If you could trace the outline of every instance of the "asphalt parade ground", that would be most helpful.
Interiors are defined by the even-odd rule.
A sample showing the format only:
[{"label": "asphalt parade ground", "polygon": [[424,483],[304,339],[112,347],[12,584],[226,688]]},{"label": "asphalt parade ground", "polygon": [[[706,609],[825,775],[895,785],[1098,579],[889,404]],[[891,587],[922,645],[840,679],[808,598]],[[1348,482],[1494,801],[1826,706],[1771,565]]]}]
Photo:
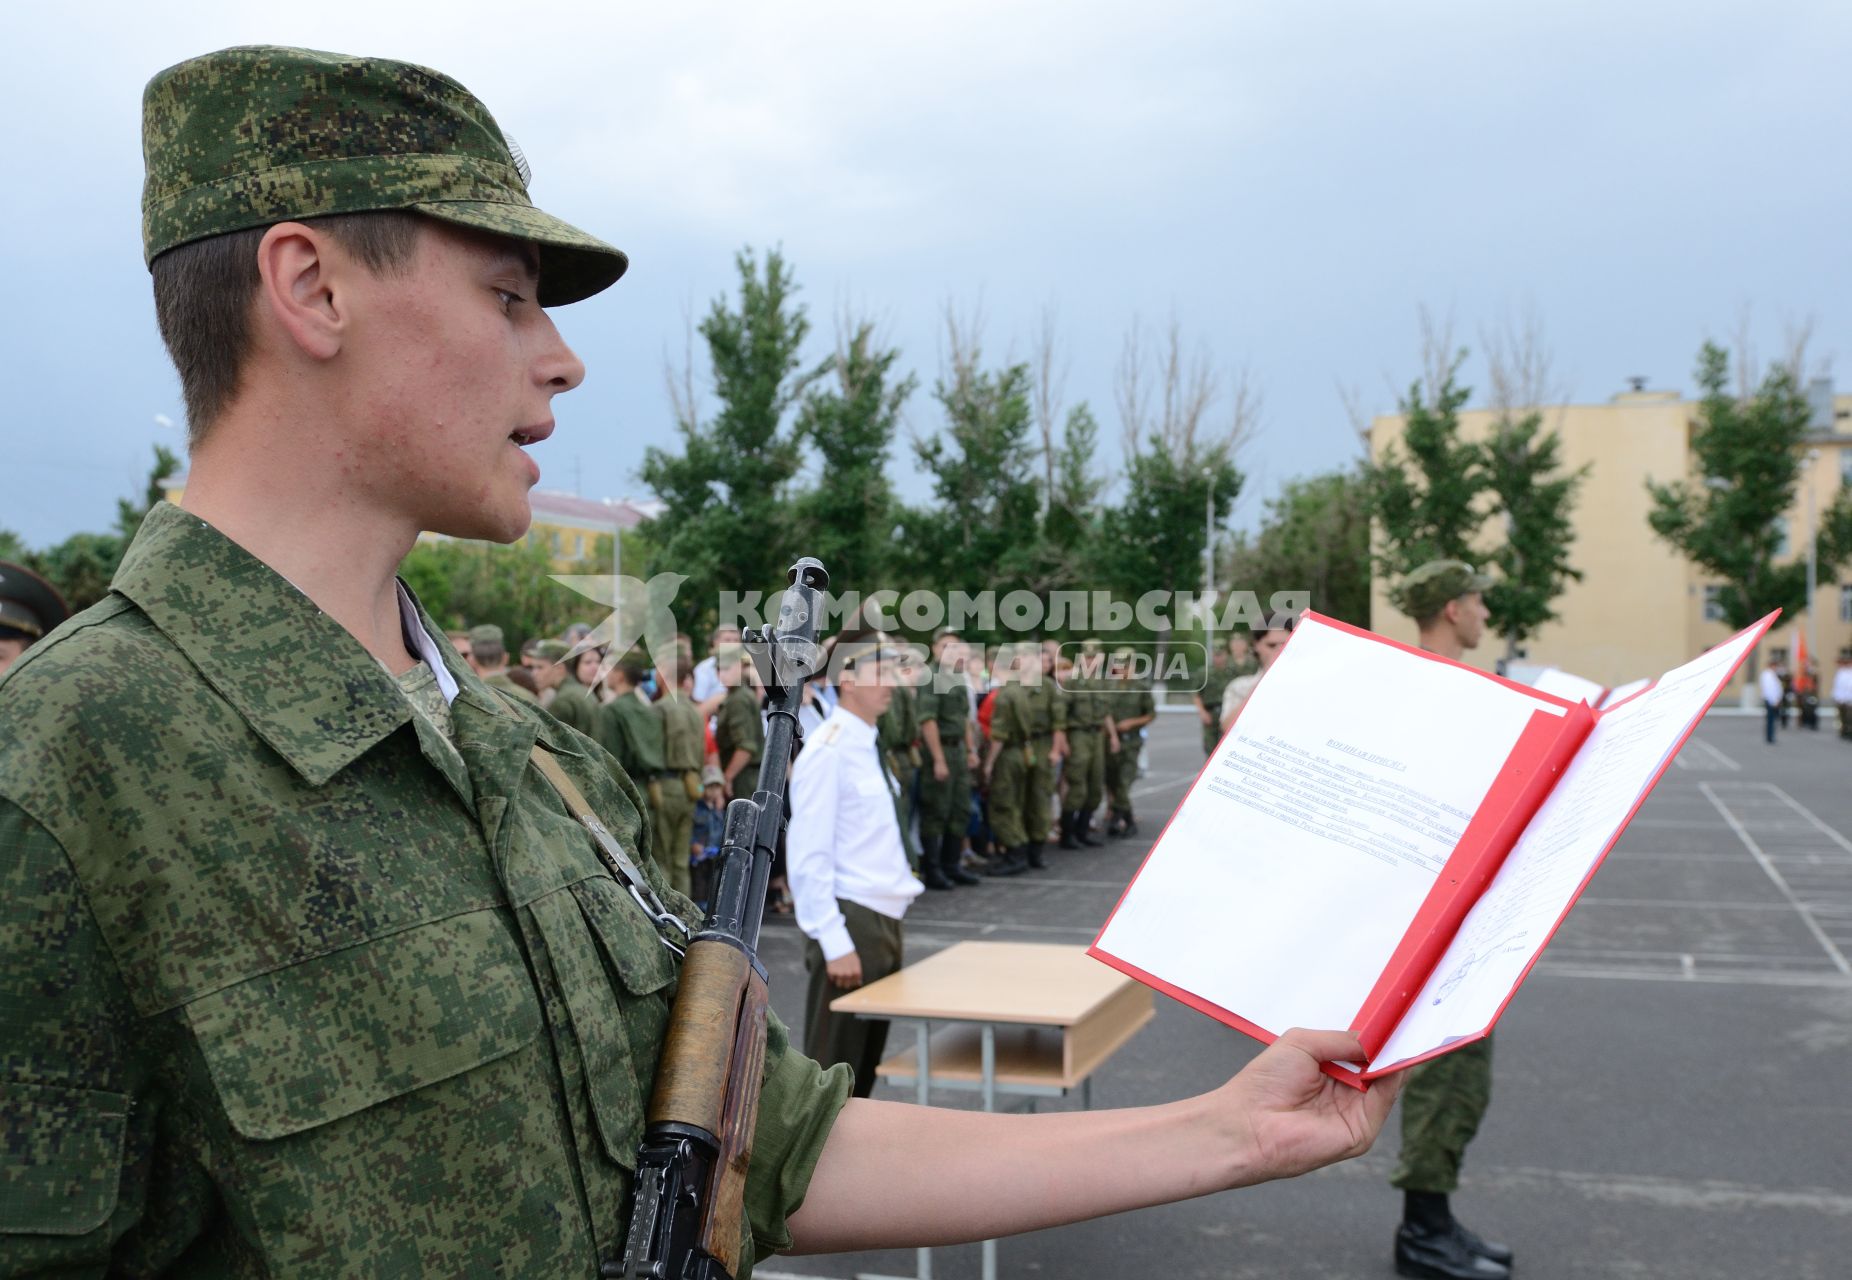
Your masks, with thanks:
[{"label": "asphalt parade ground", "polygon": [[[1843,1280],[1852,1273],[1852,742],[1839,741],[1829,718],[1817,733],[1790,729],[1766,746],[1760,716],[1709,716],[1616,846],[1498,1026],[1492,1107],[1468,1155],[1454,1211],[1471,1227],[1516,1249],[1514,1273],[1530,1280],[1598,1277],[1631,1280]],[[1008,1239],[997,1246],[1001,1277],[1388,1277],[1401,1195],[1386,1184],[1400,1141],[1397,1116],[1368,1156],[1299,1179]],[[1088,944],[1203,761],[1195,717],[1168,713],[1157,720],[1137,795],[1139,837],[1076,853],[1050,849],[1050,870],[920,898],[905,922],[909,962],[966,939]],[[1094,1076],[1095,1107],[1158,1103],[1214,1087],[1259,1050],[1251,1040],[1161,995],[1154,1020]],[[763,941],[775,1008],[800,1035],[804,981],[801,936],[787,917],[769,922]],[[764,1279],[915,1274],[914,1252],[768,1259],[756,1274]],[[980,1275],[976,1245],[934,1250],[933,1276],[951,1280]],[[935,1104],[974,1107],[974,1094],[942,1093]],[[1041,1111],[1078,1107],[1078,1098],[1041,1102]],[[910,1100],[910,1092],[882,1085],[875,1096]],[[897,1030],[889,1048],[910,1042],[912,1032]]]}]

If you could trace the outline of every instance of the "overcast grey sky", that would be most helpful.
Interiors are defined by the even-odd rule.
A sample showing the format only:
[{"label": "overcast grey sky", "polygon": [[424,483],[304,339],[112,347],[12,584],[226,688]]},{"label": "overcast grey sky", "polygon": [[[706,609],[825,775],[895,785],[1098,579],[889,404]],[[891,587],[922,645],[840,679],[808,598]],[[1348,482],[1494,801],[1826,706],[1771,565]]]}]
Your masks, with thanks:
[{"label": "overcast grey sky", "polygon": [[[373,0],[256,16],[248,4],[104,5],[54,17],[47,5],[12,17],[0,101],[14,194],[0,205],[9,300],[2,319],[8,394],[0,522],[36,545],[101,526],[145,472],[160,413],[181,420],[178,391],[154,328],[138,237],[140,86],[160,67],[228,43],[286,43],[420,61],[453,75],[482,97],[532,161],[535,202],[625,248],[633,268],[608,294],[554,313],[591,371],[583,388],[558,402],[559,432],[536,451],[546,485],[602,496],[637,494],[641,449],[674,441],[662,365],[682,350],[687,321],[732,284],[734,251],[782,244],[811,310],[818,358],[842,310],[872,315],[925,385],[909,404],[909,430],[931,433],[943,309],[983,307],[987,353],[1025,357],[1044,308],[1058,315],[1069,401],[1089,400],[1102,419],[1106,467],[1118,462],[1112,372],[1133,317],[1160,328],[1170,318],[1224,370],[1245,367],[1264,400],[1260,430],[1239,459],[1251,477],[1235,522],[1249,525],[1280,480],[1342,464],[1359,448],[1337,387],[1356,387],[1368,412],[1385,411],[1421,367],[1417,307],[1452,315],[1456,337],[1477,349],[1479,328],[1528,307],[1543,321],[1561,386],[1575,400],[1605,399],[1633,375],[1685,390],[1700,340],[1733,337],[1746,306],[1762,351],[1778,350],[1786,327],[1811,318],[1817,359],[1852,354],[1846,215],[1852,204],[1852,10],[1841,3],[1210,3],[603,3],[392,5]],[[902,491],[920,492],[901,447]]]}]

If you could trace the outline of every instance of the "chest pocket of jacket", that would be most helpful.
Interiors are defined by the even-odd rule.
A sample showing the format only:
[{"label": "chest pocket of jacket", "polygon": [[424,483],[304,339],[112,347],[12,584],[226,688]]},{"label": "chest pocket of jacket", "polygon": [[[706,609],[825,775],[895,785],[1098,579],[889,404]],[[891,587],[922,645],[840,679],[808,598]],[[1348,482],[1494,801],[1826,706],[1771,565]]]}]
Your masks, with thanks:
[{"label": "chest pocket of jacket", "polygon": [[0,1201],[0,1235],[79,1236],[103,1226],[117,1204],[127,1122],[128,1098],[104,1091],[0,1080]]},{"label": "chest pocket of jacket", "polygon": [[626,1170],[633,1170],[649,1094],[666,1028],[677,964],[651,922],[613,879],[596,875],[534,901],[529,908],[543,938],[565,1018],[555,1017],[556,1046],[563,1064],[578,1063],[600,1143],[607,1157]]},{"label": "chest pocket of jacket", "polygon": [[515,1056],[538,1040],[542,1024],[538,1000],[506,912],[488,908],[437,920],[253,978],[190,1002],[184,1009],[230,1129],[224,1148],[235,1201],[251,1223],[273,1271],[304,1275],[389,1274],[423,1256],[438,1270],[460,1273],[481,1261],[466,1250],[507,1248],[491,1238],[493,1222],[549,1212],[538,1200],[571,1193],[556,1170],[557,1129],[545,1074]]}]

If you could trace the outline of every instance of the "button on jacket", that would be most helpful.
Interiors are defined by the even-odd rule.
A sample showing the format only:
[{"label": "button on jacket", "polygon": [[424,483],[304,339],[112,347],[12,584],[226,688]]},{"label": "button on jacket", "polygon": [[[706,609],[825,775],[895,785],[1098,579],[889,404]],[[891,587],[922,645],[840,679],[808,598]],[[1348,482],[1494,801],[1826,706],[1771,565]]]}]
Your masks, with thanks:
[{"label": "button on jacket", "polygon": [[[359,643],[274,572],[197,518],[162,503],[149,514],[106,599],[31,651],[0,684],[0,1275],[589,1276],[621,1250],[629,1177],[679,965],[527,757],[536,744],[556,759],[640,865],[651,867],[639,795],[589,744],[531,706],[491,692],[444,644],[435,647],[459,689],[451,708],[454,746]],[[757,1254],[781,1245],[849,1081],[794,1053],[774,1018],[745,1212]]]},{"label": "button on jacket", "polygon": [[846,899],[897,921],[924,886],[910,871],[895,811],[894,794],[877,749],[877,728],[839,706],[807,744],[793,766],[791,786],[792,809],[787,838],[788,869],[799,927],[819,944],[826,960],[837,960],[855,950],[837,900]]}]

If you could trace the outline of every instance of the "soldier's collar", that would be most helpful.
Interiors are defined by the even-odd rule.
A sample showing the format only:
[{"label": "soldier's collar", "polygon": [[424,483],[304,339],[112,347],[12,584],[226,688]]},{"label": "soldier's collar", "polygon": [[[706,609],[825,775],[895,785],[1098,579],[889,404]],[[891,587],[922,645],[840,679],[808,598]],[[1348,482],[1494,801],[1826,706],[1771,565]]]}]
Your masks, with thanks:
[{"label": "soldier's collar", "polygon": [[200,518],[162,501],[150,511],[116,573],[111,588],[141,609],[261,738],[312,785],[320,785],[410,719],[411,709],[390,674],[343,628],[271,568]]}]

